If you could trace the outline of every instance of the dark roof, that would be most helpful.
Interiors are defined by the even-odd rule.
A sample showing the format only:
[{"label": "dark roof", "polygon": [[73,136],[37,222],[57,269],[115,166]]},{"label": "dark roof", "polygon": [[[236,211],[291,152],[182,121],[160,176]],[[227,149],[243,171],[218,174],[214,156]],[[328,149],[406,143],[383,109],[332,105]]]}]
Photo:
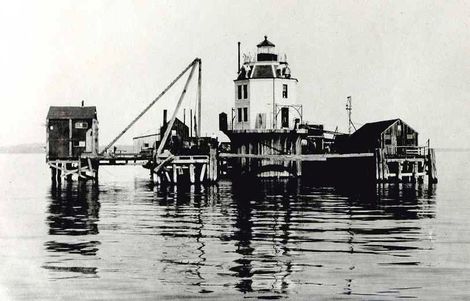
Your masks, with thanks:
[{"label": "dark roof", "polygon": [[47,115],[47,119],[97,119],[97,114],[96,107],[94,106],[51,106]]},{"label": "dark roof", "polygon": [[257,65],[256,67],[255,65],[254,72],[252,78],[274,78],[273,69],[271,65]]},{"label": "dark roof", "polygon": [[361,147],[367,147],[375,145],[378,140],[383,132],[392,125],[400,119],[390,119],[392,120],[387,120],[369,123],[364,125],[356,131],[350,136],[349,141],[350,146],[354,148]]},{"label": "dark roof", "polygon": [[356,131],[351,135],[351,138],[364,136],[367,137],[377,137],[388,128],[397,121],[400,119],[392,119],[390,120],[380,121],[376,122],[368,123],[364,125]]},{"label": "dark roof", "polygon": [[256,46],[258,47],[275,47],[275,45],[271,42],[267,40],[267,36],[264,36],[265,40],[264,38],[264,41],[263,41]]}]

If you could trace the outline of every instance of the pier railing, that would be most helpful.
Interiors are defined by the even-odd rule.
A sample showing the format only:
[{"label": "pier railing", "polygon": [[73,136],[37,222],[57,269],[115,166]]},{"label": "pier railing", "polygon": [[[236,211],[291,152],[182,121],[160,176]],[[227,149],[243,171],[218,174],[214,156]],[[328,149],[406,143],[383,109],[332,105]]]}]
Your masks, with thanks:
[{"label": "pier railing", "polygon": [[384,155],[387,157],[410,158],[425,157],[428,153],[428,147],[426,146],[386,146],[382,149],[384,150]]}]

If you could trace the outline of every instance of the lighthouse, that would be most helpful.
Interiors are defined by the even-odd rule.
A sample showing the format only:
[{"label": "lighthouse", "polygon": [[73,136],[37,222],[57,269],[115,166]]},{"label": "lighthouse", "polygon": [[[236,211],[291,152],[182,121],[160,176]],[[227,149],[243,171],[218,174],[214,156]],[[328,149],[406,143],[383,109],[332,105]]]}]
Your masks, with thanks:
[{"label": "lighthouse", "polygon": [[257,45],[256,57],[244,54],[243,65],[239,67],[237,78],[234,81],[234,104],[232,112],[232,124],[233,130],[264,130],[293,129],[296,125],[296,121],[301,121],[302,117],[302,106],[297,104],[297,86],[298,80],[293,77],[285,55],[281,59],[276,51],[275,45],[265,35],[264,40]]}]

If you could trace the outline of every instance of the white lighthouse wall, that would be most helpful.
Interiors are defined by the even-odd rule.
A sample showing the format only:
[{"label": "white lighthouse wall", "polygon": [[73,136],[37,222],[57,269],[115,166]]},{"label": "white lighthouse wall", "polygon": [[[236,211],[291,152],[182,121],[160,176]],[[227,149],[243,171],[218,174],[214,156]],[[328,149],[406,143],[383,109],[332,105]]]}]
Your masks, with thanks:
[{"label": "white lighthouse wall", "polygon": [[[273,101],[279,106],[288,105],[293,105],[297,104],[297,80],[293,79],[271,78],[266,79],[253,79],[235,82],[234,89],[234,96],[235,102],[233,114],[233,128],[238,130],[245,129],[255,129],[257,116],[261,113],[264,117],[265,129],[273,129]],[[248,85],[248,94],[246,99],[238,99],[238,85]],[[295,118],[301,118],[296,110],[291,107],[289,109],[289,127],[293,127]],[[288,84],[288,98],[283,98],[283,85]],[[281,114],[277,113],[277,128],[281,128]],[[248,119],[246,122],[243,114],[243,108],[248,108]],[[239,108],[242,109],[241,123],[238,118]],[[242,92],[243,95],[243,87]]]},{"label": "white lighthouse wall", "polygon": [[[288,105],[297,105],[297,86],[298,82],[294,79],[288,79],[276,78],[275,82],[275,86],[276,104],[279,106]],[[298,113],[294,108],[290,107],[289,110],[289,128],[293,127],[295,119],[300,117]],[[287,98],[283,98],[283,85],[287,83],[288,89],[288,93]],[[277,115],[277,128],[281,128],[281,114],[280,111]],[[278,111],[280,109],[278,106]]]},{"label": "white lighthouse wall", "polygon": [[[233,116],[233,129],[241,130],[242,129],[248,129],[252,128],[250,122],[252,116],[248,115],[248,120],[246,123],[244,120],[243,112],[243,108],[248,107],[248,114],[250,114],[250,98],[251,92],[250,94],[249,83],[247,79],[242,81],[236,81],[234,87],[234,111],[232,112]],[[243,85],[248,85],[248,94],[246,99],[243,99]],[[242,99],[238,99],[238,86],[242,86]],[[239,120],[238,116],[239,108],[241,108],[242,110],[241,122],[237,121]]]},{"label": "white lighthouse wall", "polygon": [[250,121],[250,128],[255,129],[257,115],[260,113],[265,114],[265,120],[266,128],[268,129],[272,128],[272,124],[273,90],[273,81],[272,77],[267,79],[250,79],[249,89],[250,93]]}]

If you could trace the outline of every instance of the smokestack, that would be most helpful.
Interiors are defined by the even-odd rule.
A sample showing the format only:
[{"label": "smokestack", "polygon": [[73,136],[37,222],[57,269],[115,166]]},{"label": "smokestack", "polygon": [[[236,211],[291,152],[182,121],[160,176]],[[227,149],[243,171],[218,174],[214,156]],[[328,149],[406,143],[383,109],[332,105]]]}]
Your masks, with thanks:
[{"label": "smokestack", "polygon": [[238,44],[238,66],[237,75],[240,71],[240,47],[241,43],[239,41]]},{"label": "smokestack", "polygon": [[163,126],[166,126],[167,122],[167,111],[165,108],[163,111]]},{"label": "smokestack", "polygon": [[81,106],[84,107],[84,100],[81,101]]},{"label": "smokestack", "polygon": [[190,111],[190,137],[193,137],[193,113],[191,108]]}]

